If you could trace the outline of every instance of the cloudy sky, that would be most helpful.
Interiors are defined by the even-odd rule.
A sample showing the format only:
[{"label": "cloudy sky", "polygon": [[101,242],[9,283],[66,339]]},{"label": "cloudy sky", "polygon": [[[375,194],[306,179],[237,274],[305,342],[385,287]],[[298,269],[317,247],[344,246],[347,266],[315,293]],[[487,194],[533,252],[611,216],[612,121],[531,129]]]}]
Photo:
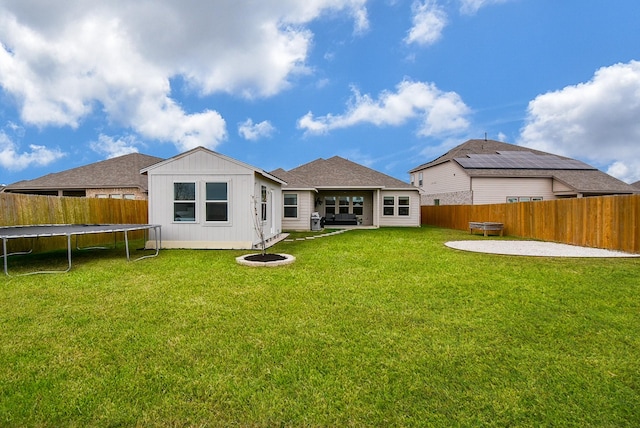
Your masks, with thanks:
[{"label": "cloudy sky", "polygon": [[468,139],[487,137],[580,159],[629,183],[640,180],[640,3],[636,0],[215,0],[64,0],[0,0],[0,183],[9,184],[135,151],[166,158],[200,145],[264,169],[291,168],[313,160],[338,155],[407,181],[409,169],[431,160]]}]

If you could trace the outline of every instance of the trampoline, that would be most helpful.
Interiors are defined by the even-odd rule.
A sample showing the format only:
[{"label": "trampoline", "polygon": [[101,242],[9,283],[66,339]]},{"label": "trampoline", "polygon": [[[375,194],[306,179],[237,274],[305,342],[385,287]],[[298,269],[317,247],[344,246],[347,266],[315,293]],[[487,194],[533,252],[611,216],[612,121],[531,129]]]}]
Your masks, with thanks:
[{"label": "trampoline", "polygon": [[[2,240],[4,269],[5,275],[9,275],[7,259],[9,255],[27,254],[31,253],[33,249],[23,252],[7,253],[7,242],[11,239],[30,238],[34,239],[39,238],[63,236],[67,237],[67,251],[68,265],[65,270],[47,271],[37,271],[28,273],[23,275],[42,273],[66,273],[71,269],[72,261],[71,237],[76,235],[76,247],[80,249],[77,245],[77,237],[81,235],[104,233],[114,233],[114,239],[117,232],[124,232],[124,237],[127,261],[131,261],[129,247],[128,232],[143,230],[146,234],[153,229],[155,240],[155,253],[139,257],[133,260],[134,261],[157,256],[159,252],[161,240],[161,236],[160,225],[145,224],[73,224],[57,225],[32,225],[20,226],[0,227],[0,237]],[[92,248],[105,248],[103,247],[89,247]]]}]

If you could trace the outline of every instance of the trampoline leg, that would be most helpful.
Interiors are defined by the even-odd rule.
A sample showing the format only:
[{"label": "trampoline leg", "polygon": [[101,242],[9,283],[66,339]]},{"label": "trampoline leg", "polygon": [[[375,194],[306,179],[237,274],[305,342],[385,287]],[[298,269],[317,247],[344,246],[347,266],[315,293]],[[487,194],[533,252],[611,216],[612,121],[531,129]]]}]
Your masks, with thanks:
[{"label": "trampoline leg", "polygon": [[7,259],[8,256],[7,251],[7,239],[5,238],[3,238],[3,251],[4,265],[4,269],[5,275],[9,276],[8,272],[8,268]]},{"label": "trampoline leg", "polygon": [[130,261],[130,257],[128,239],[128,234],[126,230],[124,232],[125,244],[127,261]]},{"label": "trampoline leg", "polygon": [[68,272],[71,270],[72,260],[71,240],[71,234],[67,235],[67,241],[68,263],[68,267],[66,271],[63,272]]},{"label": "trampoline leg", "polygon": [[[155,253],[153,254],[145,255],[137,258],[132,261],[137,261],[149,258],[158,256],[160,247],[159,240],[160,233],[159,232],[159,227],[153,227],[154,231],[155,239],[156,243],[155,248]],[[129,253],[126,232],[125,233],[125,244],[127,248],[127,260],[129,260]]]}]

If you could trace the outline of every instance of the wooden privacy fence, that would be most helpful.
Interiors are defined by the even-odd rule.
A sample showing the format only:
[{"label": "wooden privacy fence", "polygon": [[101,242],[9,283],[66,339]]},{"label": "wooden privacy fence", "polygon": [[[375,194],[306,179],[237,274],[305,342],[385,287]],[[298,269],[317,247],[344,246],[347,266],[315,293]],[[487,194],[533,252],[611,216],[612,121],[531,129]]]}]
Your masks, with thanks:
[{"label": "wooden privacy fence", "polygon": [[640,195],[611,196],[529,202],[482,205],[421,206],[422,224],[462,230],[467,230],[470,221],[485,222],[499,222],[504,224],[504,233],[508,235],[583,246],[615,250],[633,253],[640,253]]},{"label": "wooden privacy fence", "polygon": [[[10,226],[44,224],[146,224],[148,220],[148,202],[144,200],[133,200],[45,196],[13,194],[9,193],[0,193],[0,226]],[[10,240],[8,252],[17,251],[33,246],[34,252],[57,249],[66,248],[66,238],[62,237],[49,238],[33,240],[29,239],[20,239]],[[79,238],[78,246],[89,246],[113,244],[114,238],[112,233],[84,235]],[[130,239],[143,238],[143,231],[130,232]]]}]

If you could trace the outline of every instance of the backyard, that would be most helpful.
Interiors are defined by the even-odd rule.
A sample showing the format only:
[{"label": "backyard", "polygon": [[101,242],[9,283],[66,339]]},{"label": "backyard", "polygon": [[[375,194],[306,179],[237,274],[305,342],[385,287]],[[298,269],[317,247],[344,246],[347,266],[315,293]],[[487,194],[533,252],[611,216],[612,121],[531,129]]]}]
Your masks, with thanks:
[{"label": "backyard", "polygon": [[[0,426],[481,426],[640,426],[640,259],[573,259],[506,256],[462,252],[444,247],[447,240],[488,239],[455,230],[424,227],[356,230],[324,238],[279,243],[269,251],[295,255],[295,264],[272,268],[254,268],[237,265],[234,258],[247,251],[165,250],[156,258],[127,263],[122,250],[74,252],[73,268],[68,274],[3,277],[0,281]],[[11,274],[56,262],[64,267],[65,251],[9,259]]]}]

